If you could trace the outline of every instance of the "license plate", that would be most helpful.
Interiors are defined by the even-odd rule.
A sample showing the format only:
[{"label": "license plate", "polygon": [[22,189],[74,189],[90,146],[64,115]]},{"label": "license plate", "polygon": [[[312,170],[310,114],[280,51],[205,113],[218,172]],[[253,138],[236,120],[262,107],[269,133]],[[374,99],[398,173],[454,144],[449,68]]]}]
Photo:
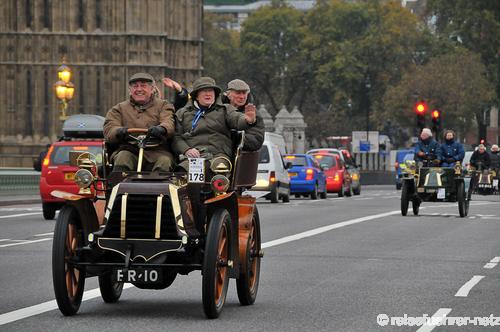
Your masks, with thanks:
[{"label": "license plate", "polygon": [[439,190],[438,188],[437,199],[444,199],[446,196],[446,190],[444,188],[440,188]]},{"label": "license plate", "polygon": [[494,179],[493,182],[493,186],[496,187],[498,186],[498,179]]},{"label": "license plate", "polygon": [[67,180],[71,181],[75,179],[75,173],[65,173],[65,180]]},{"label": "license plate", "polygon": [[298,173],[294,172],[290,172],[288,173],[290,177],[294,177],[298,175]]},{"label": "license plate", "polygon": [[189,158],[189,167],[188,178],[188,182],[193,183],[204,183],[205,181],[204,164],[204,158]]},{"label": "license plate", "polygon": [[153,283],[158,283],[162,282],[162,269],[145,269],[139,268],[137,269],[119,269],[115,270],[115,280],[118,282],[123,282],[128,283],[132,282]]}]

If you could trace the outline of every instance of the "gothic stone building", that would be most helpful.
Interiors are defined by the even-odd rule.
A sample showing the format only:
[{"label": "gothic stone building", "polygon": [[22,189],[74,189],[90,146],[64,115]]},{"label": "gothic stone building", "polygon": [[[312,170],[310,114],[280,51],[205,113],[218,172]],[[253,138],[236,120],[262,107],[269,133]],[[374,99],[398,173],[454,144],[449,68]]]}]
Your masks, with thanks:
[{"label": "gothic stone building", "polygon": [[57,69],[63,61],[72,69],[73,75],[71,79],[75,86],[75,96],[69,104],[68,114],[83,113],[105,115],[106,111],[115,104],[127,98],[127,78],[137,71],[147,71],[157,79],[168,76],[188,85],[202,73],[202,29],[203,9],[202,0],[1,0],[0,5],[0,105],[0,167],[31,167],[33,156],[38,155],[45,145],[57,139],[62,134],[59,116],[59,105],[52,88],[57,79]]}]

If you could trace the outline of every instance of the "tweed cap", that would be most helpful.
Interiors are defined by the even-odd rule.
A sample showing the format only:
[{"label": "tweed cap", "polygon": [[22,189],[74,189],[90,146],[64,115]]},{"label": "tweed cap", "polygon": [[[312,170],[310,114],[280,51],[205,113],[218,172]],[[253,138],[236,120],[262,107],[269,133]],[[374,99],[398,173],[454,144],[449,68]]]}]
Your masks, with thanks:
[{"label": "tweed cap", "polygon": [[238,79],[233,79],[235,80],[230,81],[227,86],[227,90],[244,91],[250,91],[250,88],[248,84],[242,80]]},{"label": "tweed cap", "polygon": [[145,81],[154,83],[154,79],[150,74],[146,73],[137,73],[133,75],[132,75],[129,80],[129,84],[130,84],[136,81]]}]

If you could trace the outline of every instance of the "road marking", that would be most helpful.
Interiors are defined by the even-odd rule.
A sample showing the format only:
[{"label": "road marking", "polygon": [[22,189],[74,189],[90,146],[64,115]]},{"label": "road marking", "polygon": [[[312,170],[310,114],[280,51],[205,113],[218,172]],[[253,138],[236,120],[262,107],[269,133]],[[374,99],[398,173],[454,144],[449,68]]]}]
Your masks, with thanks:
[{"label": "road marking", "polygon": [[[314,229],[293,235],[262,243],[262,248],[267,248],[294,241],[319,234],[335,229],[371,220],[373,220],[401,213],[399,210],[354,219]],[[9,323],[34,316],[39,314],[57,309],[57,304],[55,300],[50,301],[13,311],[0,315],[0,326]],[[84,292],[82,302],[100,296],[100,289],[93,289]],[[124,290],[134,286],[131,284],[124,284]]]},{"label": "road marking", "polygon": [[261,248],[267,248],[294,241],[313,236],[335,229],[359,223],[388,216],[395,215],[400,213],[399,209],[398,211],[394,211],[373,215],[363,217],[349,220],[325,226],[317,228],[290,236],[286,236],[278,239],[263,243]]},{"label": "road marking", "polygon": [[47,236],[55,234],[53,232],[49,232],[49,233],[36,234],[34,235],[35,237],[42,236]]},{"label": "road marking", "polygon": [[28,213],[18,214],[12,215],[0,216],[0,219],[9,218],[20,217],[24,216],[37,215],[42,214],[39,212],[31,212],[33,213]]},{"label": "road marking", "polygon": [[52,238],[42,238],[44,239],[32,240],[19,240],[23,242],[12,243],[8,244],[0,245],[0,248],[8,247],[12,246],[28,244],[39,242],[42,242],[52,240]]},{"label": "road marking", "polygon": [[418,332],[428,332],[432,331],[435,327],[441,325],[444,319],[452,310],[451,308],[441,308],[432,316],[429,324],[427,323],[421,326],[417,331]]},{"label": "road marking", "polygon": [[467,297],[470,291],[480,280],[484,278],[484,276],[474,276],[474,277],[463,285],[458,291],[455,295],[457,297]]},{"label": "road marking", "polygon": [[[57,305],[56,300],[52,300],[40,304],[9,312],[4,314],[0,315],[0,326],[6,324],[19,320],[37,315],[43,313],[57,309]],[[100,296],[100,290],[97,288],[84,292],[82,301],[89,300]],[[131,284],[124,284],[123,289],[128,289],[134,286]]]},{"label": "road marking", "polygon": [[0,212],[6,212],[23,211],[42,211],[42,208],[25,208],[20,207],[16,208],[0,208]]},{"label": "road marking", "polygon": [[352,200],[358,201],[367,200],[371,200],[375,198],[373,197],[369,197],[365,198],[355,198]]},{"label": "road marking", "polygon": [[498,256],[496,257],[494,257],[490,262],[486,264],[483,268],[490,269],[494,268],[500,261],[500,257]]},{"label": "road marking", "polygon": [[0,239],[0,242],[11,241],[11,239]]}]

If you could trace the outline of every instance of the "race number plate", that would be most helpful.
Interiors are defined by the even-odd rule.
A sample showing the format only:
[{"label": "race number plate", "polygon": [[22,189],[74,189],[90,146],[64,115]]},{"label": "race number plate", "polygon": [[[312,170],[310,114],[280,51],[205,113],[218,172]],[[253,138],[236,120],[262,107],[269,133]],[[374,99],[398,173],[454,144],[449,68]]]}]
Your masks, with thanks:
[{"label": "race number plate", "polygon": [[499,180],[498,179],[494,179],[493,182],[493,186],[495,187],[499,186],[498,185]]},{"label": "race number plate", "polygon": [[446,195],[446,192],[444,188],[439,188],[441,189],[438,189],[437,195],[437,199],[445,199]]},{"label": "race number plate", "polygon": [[189,158],[189,169],[188,182],[193,183],[204,183],[205,181],[204,164],[205,159],[203,158]]},{"label": "race number plate", "polygon": [[162,269],[151,269],[140,268],[136,269],[116,269],[114,274],[116,282],[123,282],[128,283],[132,282],[151,283],[158,283],[162,282]]}]

